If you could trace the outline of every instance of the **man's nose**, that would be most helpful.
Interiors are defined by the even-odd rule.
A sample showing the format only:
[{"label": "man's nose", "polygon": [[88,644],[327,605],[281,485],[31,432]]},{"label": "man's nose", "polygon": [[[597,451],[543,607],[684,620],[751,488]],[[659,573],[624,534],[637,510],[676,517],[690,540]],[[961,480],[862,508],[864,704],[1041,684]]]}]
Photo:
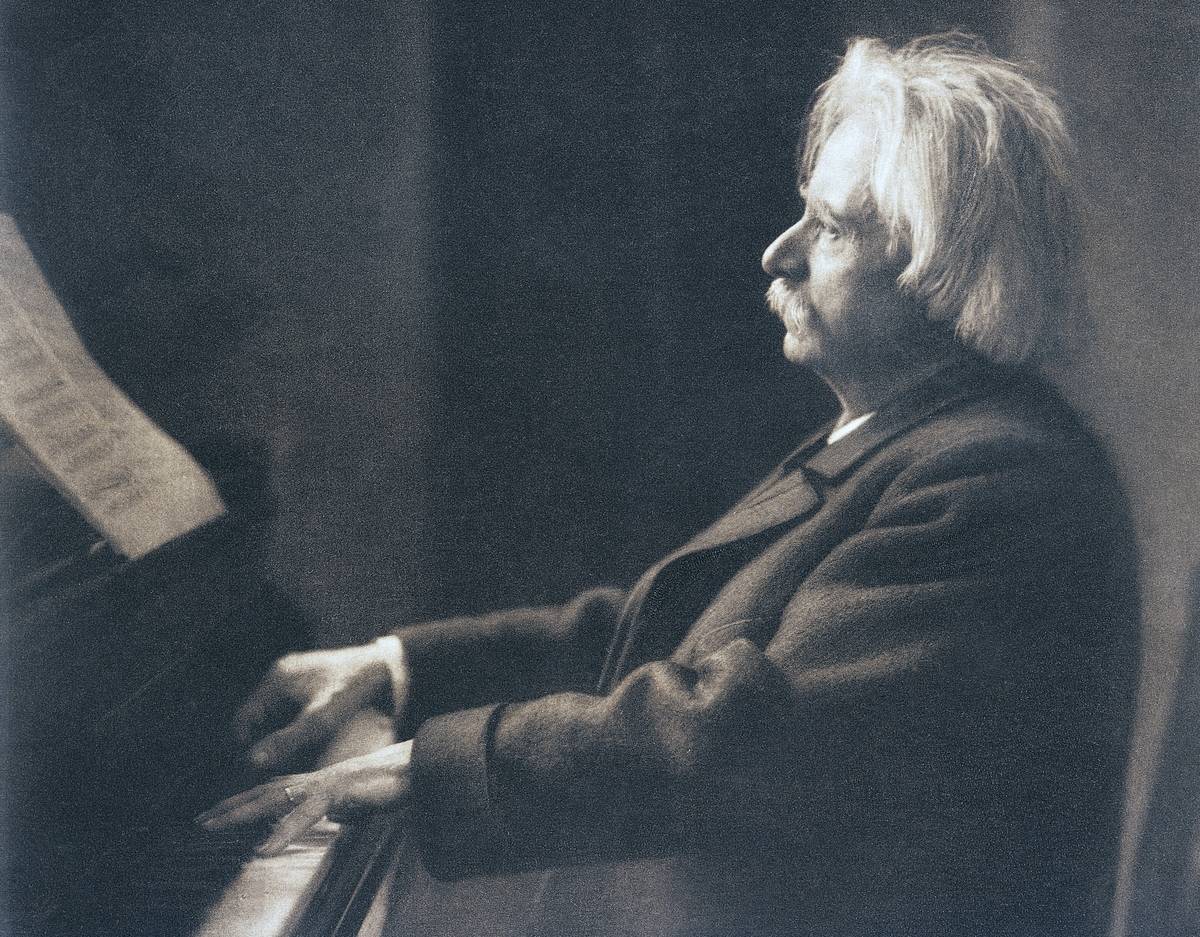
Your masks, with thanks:
[{"label": "man's nose", "polygon": [[802,279],[807,273],[807,237],[802,225],[804,221],[799,221],[781,234],[768,246],[762,258],[762,267],[765,272],[773,277],[781,277],[791,279]]}]

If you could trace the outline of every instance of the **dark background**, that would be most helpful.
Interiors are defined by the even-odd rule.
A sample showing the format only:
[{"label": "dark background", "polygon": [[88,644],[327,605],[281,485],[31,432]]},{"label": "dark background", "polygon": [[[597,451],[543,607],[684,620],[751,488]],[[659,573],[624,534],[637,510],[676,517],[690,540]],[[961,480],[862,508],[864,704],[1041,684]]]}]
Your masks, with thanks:
[{"label": "dark background", "polygon": [[[847,22],[897,26],[867,9],[786,3],[738,5],[572,3],[197,2],[9,4],[10,172],[8,201],[97,359],[140,405],[195,451],[219,431],[266,462],[279,514],[271,531],[273,575],[293,586],[330,639],[373,632],[382,618],[562,597],[588,582],[623,581],[709,519],[789,449],[829,406],[814,382],[780,358],[780,328],[762,306],[761,249],[795,218],[792,148],[805,102],[838,53]],[[918,28],[979,23],[963,4],[929,8]]]},{"label": "dark background", "polygon": [[[1031,60],[1058,84],[1077,120],[1085,166],[1095,344],[1059,376],[1113,447],[1133,493],[1146,552],[1148,644],[1142,730],[1131,788],[1130,869],[1170,708],[1182,643],[1195,615],[1186,585],[1200,558],[1193,533],[1200,502],[1197,288],[1197,19],[1180,3],[965,3],[485,3],[279,0],[260,2],[10,0],[3,8],[3,207],[15,215],[91,350],[120,386],[203,461],[238,505],[252,505],[268,577],[307,611],[317,641],[358,640],[389,623],[456,610],[563,598],[585,583],[627,580],[730,503],[830,409],[823,390],[779,358],[780,329],[762,307],[761,249],[796,216],[791,154],[804,104],[851,34],[870,32],[897,39],[958,24],[982,33],[999,52]],[[1176,793],[1174,806],[1193,818],[1192,793]]]}]

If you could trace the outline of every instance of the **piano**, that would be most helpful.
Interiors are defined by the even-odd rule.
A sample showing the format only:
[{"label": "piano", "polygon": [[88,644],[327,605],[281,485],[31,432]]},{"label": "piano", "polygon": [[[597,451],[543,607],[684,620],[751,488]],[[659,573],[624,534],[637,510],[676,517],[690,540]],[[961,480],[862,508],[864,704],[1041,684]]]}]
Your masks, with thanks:
[{"label": "piano", "polygon": [[[231,737],[232,715],[274,658],[310,643],[310,630],[299,612],[261,576],[260,542],[269,522],[268,488],[253,452],[226,438],[209,438],[190,454],[151,424],[104,376],[86,354],[10,219],[0,216],[0,668],[3,687],[0,861],[6,865],[0,893],[0,933],[41,937],[188,937],[355,934],[380,924],[387,883],[396,880],[399,819],[381,816],[349,829],[326,822],[278,858],[254,857],[261,831],[224,836],[202,831],[191,818],[223,797],[260,782]],[[340,760],[393,741],[391,720],[381,713],[365,715],[313,761]]]},{"label": "piano", "polygon": [[[8,733],[4,775],[7,884],[0,930],[14,935],[212,937],[358,933],[388,876],[394,878],[400,834],[397,818],[379,817],[352,829],[325,822],[280,857],[256,858],[253,853],[262,831],[223,836],[198,829],[190,818],[223,797],[260,781],[230,737],[232,714],[275,656],[308,640],[301,618],[254,573],[233,514],[133,562],[115,555],[52,489],[26,484],[15,498],[13,478],[1,475],[6,491],[0,525],[5,581],[3,645]],[[338,760],[393,742],[391,719],[380,712],[353,725],[317,760]]]}]

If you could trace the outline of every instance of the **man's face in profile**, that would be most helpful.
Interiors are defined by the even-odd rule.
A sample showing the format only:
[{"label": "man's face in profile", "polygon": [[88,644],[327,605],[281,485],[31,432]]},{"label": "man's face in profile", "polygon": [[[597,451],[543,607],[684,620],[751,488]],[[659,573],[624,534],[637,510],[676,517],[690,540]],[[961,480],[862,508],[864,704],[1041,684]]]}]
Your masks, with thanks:
[{"label": "man's face in profile", "polygon": [[764,270],[776,278],[768,293],[768,303],[787,328],[783,349],[789,361],[808,366],[824,377],[844,379],[900,351],[915,339],[912,307],[901,295],[895,279],[902,267],[887,252],[888,232],[878,217],[868,184],[875,146],[873,124],[860,118],[842,123],[823,146],[810,178],[800,191],[806,202],[804,217],[769,245],[762,260]]}]

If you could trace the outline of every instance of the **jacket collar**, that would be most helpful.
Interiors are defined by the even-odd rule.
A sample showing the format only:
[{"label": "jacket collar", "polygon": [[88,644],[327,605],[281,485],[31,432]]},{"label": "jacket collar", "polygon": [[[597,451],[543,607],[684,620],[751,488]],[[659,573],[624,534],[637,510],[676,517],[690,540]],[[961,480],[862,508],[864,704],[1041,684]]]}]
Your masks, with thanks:
[{"label": "jacket collar", "polygon": [[826,424],[807,438],[767,480],[721,518],[664,559],[654,572],[681,556],[753,536],[775,526],[793,521],[812,513],[823,501],[821,493],[810,481],[815,476],[833,482],[888,441],[935,413],[957,402],[987,392],[989,366],[981,362],[967,360],[946,364],[899,393],[880,408],[872,419],[854,432],[832,444],[824,444],[833,422]]},{"label": "jacket collar", "polygon": [[820,445],[832,428],[832,423],[826,424],[819,433],[807,440],[786,462],[793,466],[803,466],[806,471],[834,482],[887,442],[931,416],[961,401],[984,393],[990,383],[990,368],[985,362],[972,358],[960,358],[939,367],[930,374],[904,389],[881,406],[872,418],[855,431],[831,444]]}]

